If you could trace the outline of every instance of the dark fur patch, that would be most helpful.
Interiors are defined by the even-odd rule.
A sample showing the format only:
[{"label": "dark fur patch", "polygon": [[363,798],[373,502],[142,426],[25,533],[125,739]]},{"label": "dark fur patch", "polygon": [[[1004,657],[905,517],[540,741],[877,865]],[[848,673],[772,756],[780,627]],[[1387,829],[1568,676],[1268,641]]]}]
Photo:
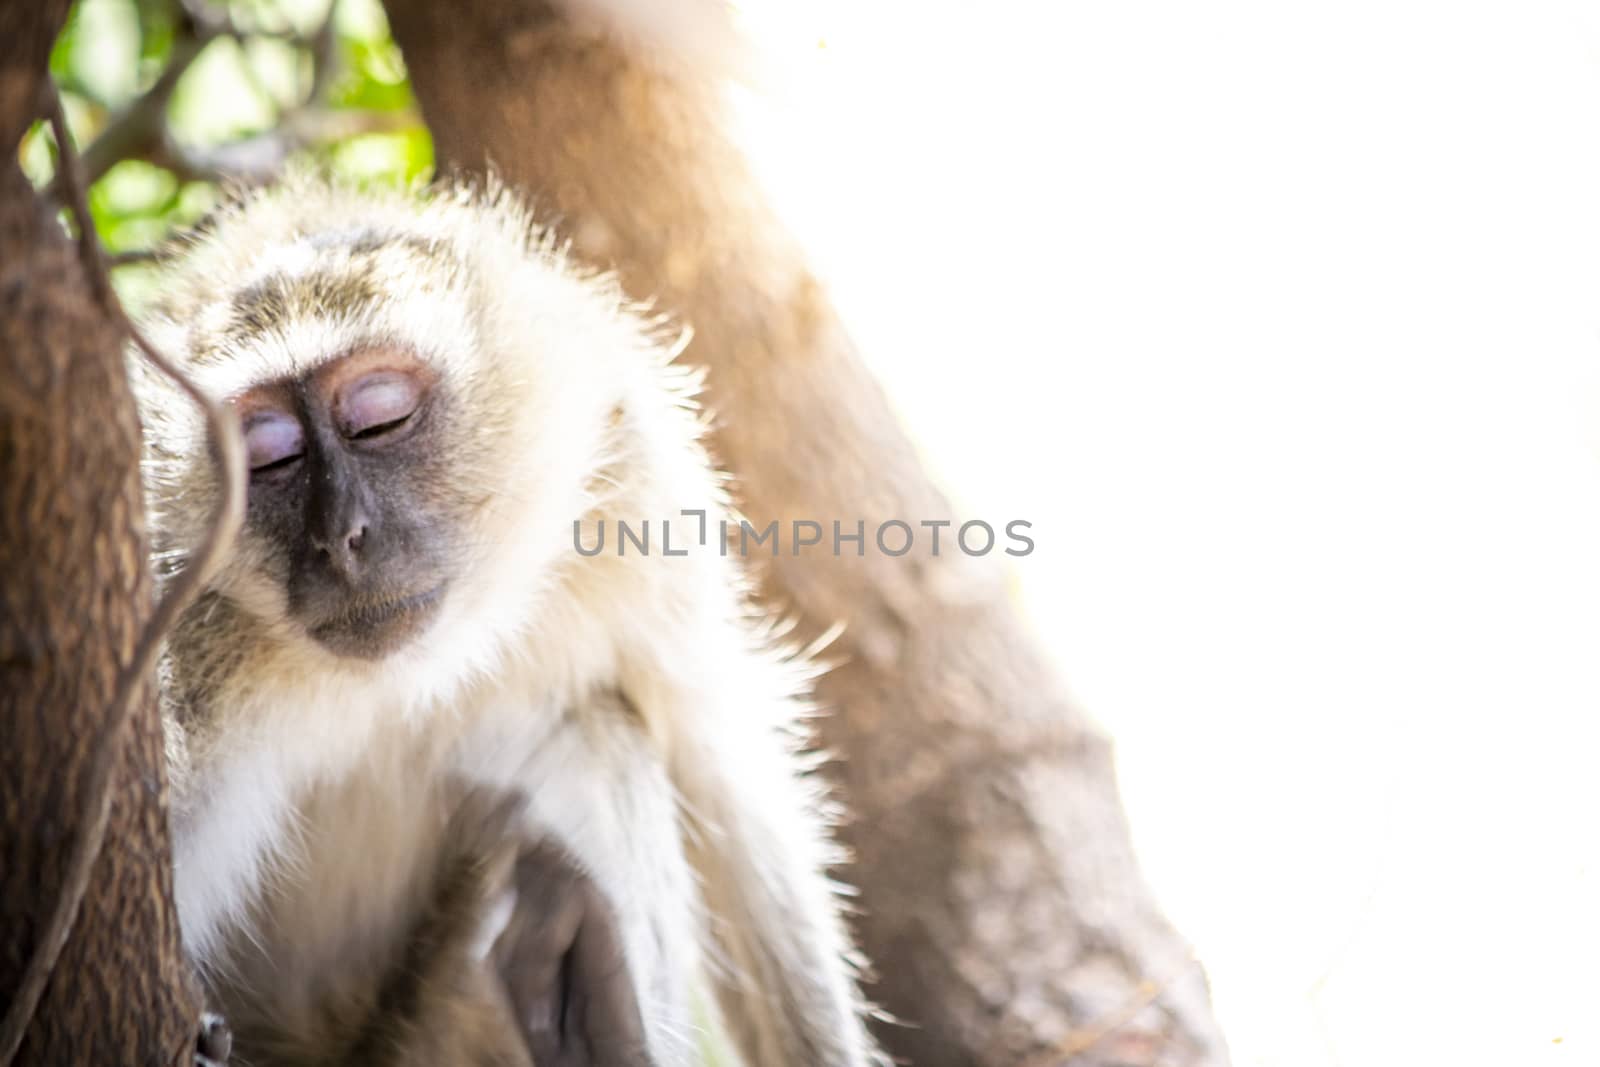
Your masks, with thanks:
[{"label": "dark fur patch", "polygon": [[397,234],[369,231],[345,246],[353,258],[380,255],[390,251],[403,250],[415,259],[439,265],[454,265],[455,258],[448,243],[444,241],[410,234]]},{"label": "dark fur patch", "polygon": [[290,322],[320,316],[347,317],[383,299],[385,294],[374,278],[370,266],[353,264],[342,270],[319,270],[299,275],[274,274],[240,291],[231,301],[228,333],[234,341],[248,341],[269,333]]}]

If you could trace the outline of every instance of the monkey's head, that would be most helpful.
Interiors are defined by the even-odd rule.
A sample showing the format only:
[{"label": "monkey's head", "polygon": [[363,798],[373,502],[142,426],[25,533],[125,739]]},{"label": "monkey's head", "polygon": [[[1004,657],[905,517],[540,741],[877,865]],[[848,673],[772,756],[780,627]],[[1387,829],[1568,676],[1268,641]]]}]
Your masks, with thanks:
[{"label": "monkey's head", "polygon": [[[503,636],[531,625],[537,596],[571,564],[571,524],[594,509],[622,444],[618,432],[642,374],[659,376],[665,362],[646,325],[625,308],[613,285],[578,273],[505,194],[440,190],[428,197],[360,194],[301,179],[227,209],[182,253],[164,281],[146,329],[206,388],[234,406],[242,424],[249,464],[246,519],[235,549],[213,582],[207,610],[226,609],[244,640],[316,658],[316,671],[409,670],[424,689],[464,675],[502,652]],[[199,416],[169,388],[146,373],[142,396],[148,443],[147,487],[160,561],[180,562],[201,536],[218,487]]]}]

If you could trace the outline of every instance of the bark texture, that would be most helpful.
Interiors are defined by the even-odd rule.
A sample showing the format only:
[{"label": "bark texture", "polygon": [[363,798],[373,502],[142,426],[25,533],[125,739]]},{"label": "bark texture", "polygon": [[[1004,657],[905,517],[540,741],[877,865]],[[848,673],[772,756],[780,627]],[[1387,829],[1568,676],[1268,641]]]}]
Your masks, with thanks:
[{"label": "bark texture", "polygon": [[[151,594],[139,477],[139,426],[122,356],[123,339],[95,300],[73,244],[15,164],[17,140],[39,108],[48,52],[66,14],[66,0],[0,5],[0,214],[0,738],[0,1014],[9,1006],[60,890],[80,825],[92,753],[111,717],[113,692],[149,612]],[[78,917],[16,1057],[17,1064],[191,1064],[199,1007],[180,947],[168,849],[163,746],[153,687],[141,684],[116,773],[109,830]]]},{"label": "bark texture", "polygon": [[584,258],[618,270],[626,287],[695,328],[686,360],[709,367],[708,400],[718,420],[713,446],[734,476],[741,505],[759,529],[771,520],[867,521],[867,555],[815,553],[765,560],[764,593],[777,610],[799,613],[805,638],[842,619],[848,628],[829,656],[845,663],[821,682],[822,740],[844,758],[832,769],[853,818],[842,831],[857,860],[843,875],[862,888],[856,931],[878,974],[868,993],[907,1025],[878,1028],[888,1050],[916,1065],[1115,1064],[1221,1065],[1227,1054],[1211,1015],[1203,974],[1152,903],[1135,866],[1107,743],[1073,706],[1011,605],[996,566],[946,549],[935,559],[921,530],[917,551],[896,560],[869,545],[878,521],[954,519],[857,355],[838,317],[719,124],[712,95],[575,29],[545,4],[387,0],[388,11],[442,162],[472,171],[492,165],[562,224]]}]

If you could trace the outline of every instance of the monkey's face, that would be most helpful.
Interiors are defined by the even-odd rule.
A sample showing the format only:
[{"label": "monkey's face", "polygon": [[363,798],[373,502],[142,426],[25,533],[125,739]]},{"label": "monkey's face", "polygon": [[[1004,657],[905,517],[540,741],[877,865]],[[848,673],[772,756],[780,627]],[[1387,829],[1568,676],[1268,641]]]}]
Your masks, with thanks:
[{"label": "monkey's face", "polygon": [[[235,405],[246,437],[250,469],[245,526],[207,589],[238,618],[246,685],[259,665],[275,692],[291,677],[383,687],[387,704],[423,709],[495,663],[530,631],[568,625],[541,612],[547,597],[592,562],[572,551],[574,523],[604,505],[638,516],[663,510],[620,499],[636,487],[617,472],[638,450],[635,411],[651,411],[664,358],[647,330],[608,281],[583,276],[537,234],[516,205],[447,194],[429,202],[290,182],[220,216],[214,228],[169,264],[160,301],[143,323],[157,345],[180,356],[198,385]],[[202,539],[219,489],[200,416],[162,375],[140,378],[147,437],[145,476],[157,564],[170,574]]]},{"label": "monkey's face", "polygon": [[444,530],[451,503],[432,490],[440,482],[431,460],[449,410],[434,369],[397,345],[363,347],[296,377],[256,386],[234,400],[245,437],[249,468],[247,531],[273,574],[281,579],[289,615],[312,640],[339,656],[373,660],[389,654],[422,631],[437,612],[452,577]]}]

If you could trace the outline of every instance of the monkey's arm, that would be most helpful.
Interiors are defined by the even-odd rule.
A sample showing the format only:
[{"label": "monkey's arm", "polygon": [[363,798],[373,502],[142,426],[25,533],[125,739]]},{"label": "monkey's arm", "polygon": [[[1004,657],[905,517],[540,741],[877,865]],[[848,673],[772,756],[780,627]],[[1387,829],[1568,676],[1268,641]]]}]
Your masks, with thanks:
[{"label": "monkey's arm", "polygon": [[[265,1067],[532,1067],[501,981],[487,957],[489,945],[506,920],[513,863],[523,842],[523,799],[512,791],[450,788],[421,790],[433,804],[450,806],[445,829],[406,857],[422,864],[415,874],[420,887],[414,911],[397,926],[394,943],[374,951],[371,932],[337,924],[319,929],[315,948],[297,957],[281,947],[297,922],[319,909],[353,913],[392,907],[399,871],[382,864],[370,870],[371,885],[349,885],[332,878],[317,890],[271,901],[269,923],[253,932],[268,968],[256,968],[257,950],[211,969],[212,989],[224,1005],[236,1032],[236,1062]],[[361,848],[360,839],[345,839],[344,848]]]},{"label": "monkey's arm", "polygon": [[640,1012],[613,916],[595,885],[563,847],[548,839],[531,839],[516,830],[525,806],[523,797],[473,793],[453,819],[432,900],[418,920],[400,961],[389,973],[343,1067],[613,1067],[649,1067]]},{"label": "monkey's arm", "polygon": [[445,1062],[477,1067],[532,1067],[533,1062],[517,1036],[514,1014],[501,985],[484,961],[489,942],[494,936],[515,891],[510,878],[520,838],[516,831],[525,801],[516,794],[468,791],[451,817],[430,894],[397,959],[378,984],[373,1003],[349,1038],[348,1050],[338,1057],[342,1067],[422,1067]]},{"label": "monkey's arm", "polygon": [[[526,798],[511,790],[453,787],[427,794],[436,803],[448,803],[451,814],[436,842],[425,849],[424,891],[401,936],[379,967],[355,940],[326,945],[321,967],[296,979],[313,987],[304,1005],[296,1005],[295,991],[227,981],[221,991],[238,1026],[236,1062],[266,1067],[646,1067],[639,1051],[640,1013],[630,975],[616,952],[617,926],[588,875],[570,854],[527,823]],[[361,907],[358,899],[301,897],[290,904],[290,913],[314,907]]]},{"label": "monkey's arm", "polygon": [[[692,876],[681,845],[678,803],[659,752],[630,703],[609,686],[557,711],[509,706],[510,714],[484,715],[459,750],[459,772],[470,781],[522,790],[529,796],[529,831],[560,843],[557,854],[574,856],[583,884],[558,871],[525,878],[526,854],[517,872],[529,926],[514,918],[496,951],[538,1067],[583,1062],[581,1050],[604,1041],[609,1051],[593,1060],[609,1067],[640,1064],[681,1067],[700,1062],[696,1004],[704,983],[699,947],[701,926]],[[631,991],[642,1019],[636,1025],[616,1013],[626,1005],[620,991]],[[576,990],[576,999],[551,995]]]}]

